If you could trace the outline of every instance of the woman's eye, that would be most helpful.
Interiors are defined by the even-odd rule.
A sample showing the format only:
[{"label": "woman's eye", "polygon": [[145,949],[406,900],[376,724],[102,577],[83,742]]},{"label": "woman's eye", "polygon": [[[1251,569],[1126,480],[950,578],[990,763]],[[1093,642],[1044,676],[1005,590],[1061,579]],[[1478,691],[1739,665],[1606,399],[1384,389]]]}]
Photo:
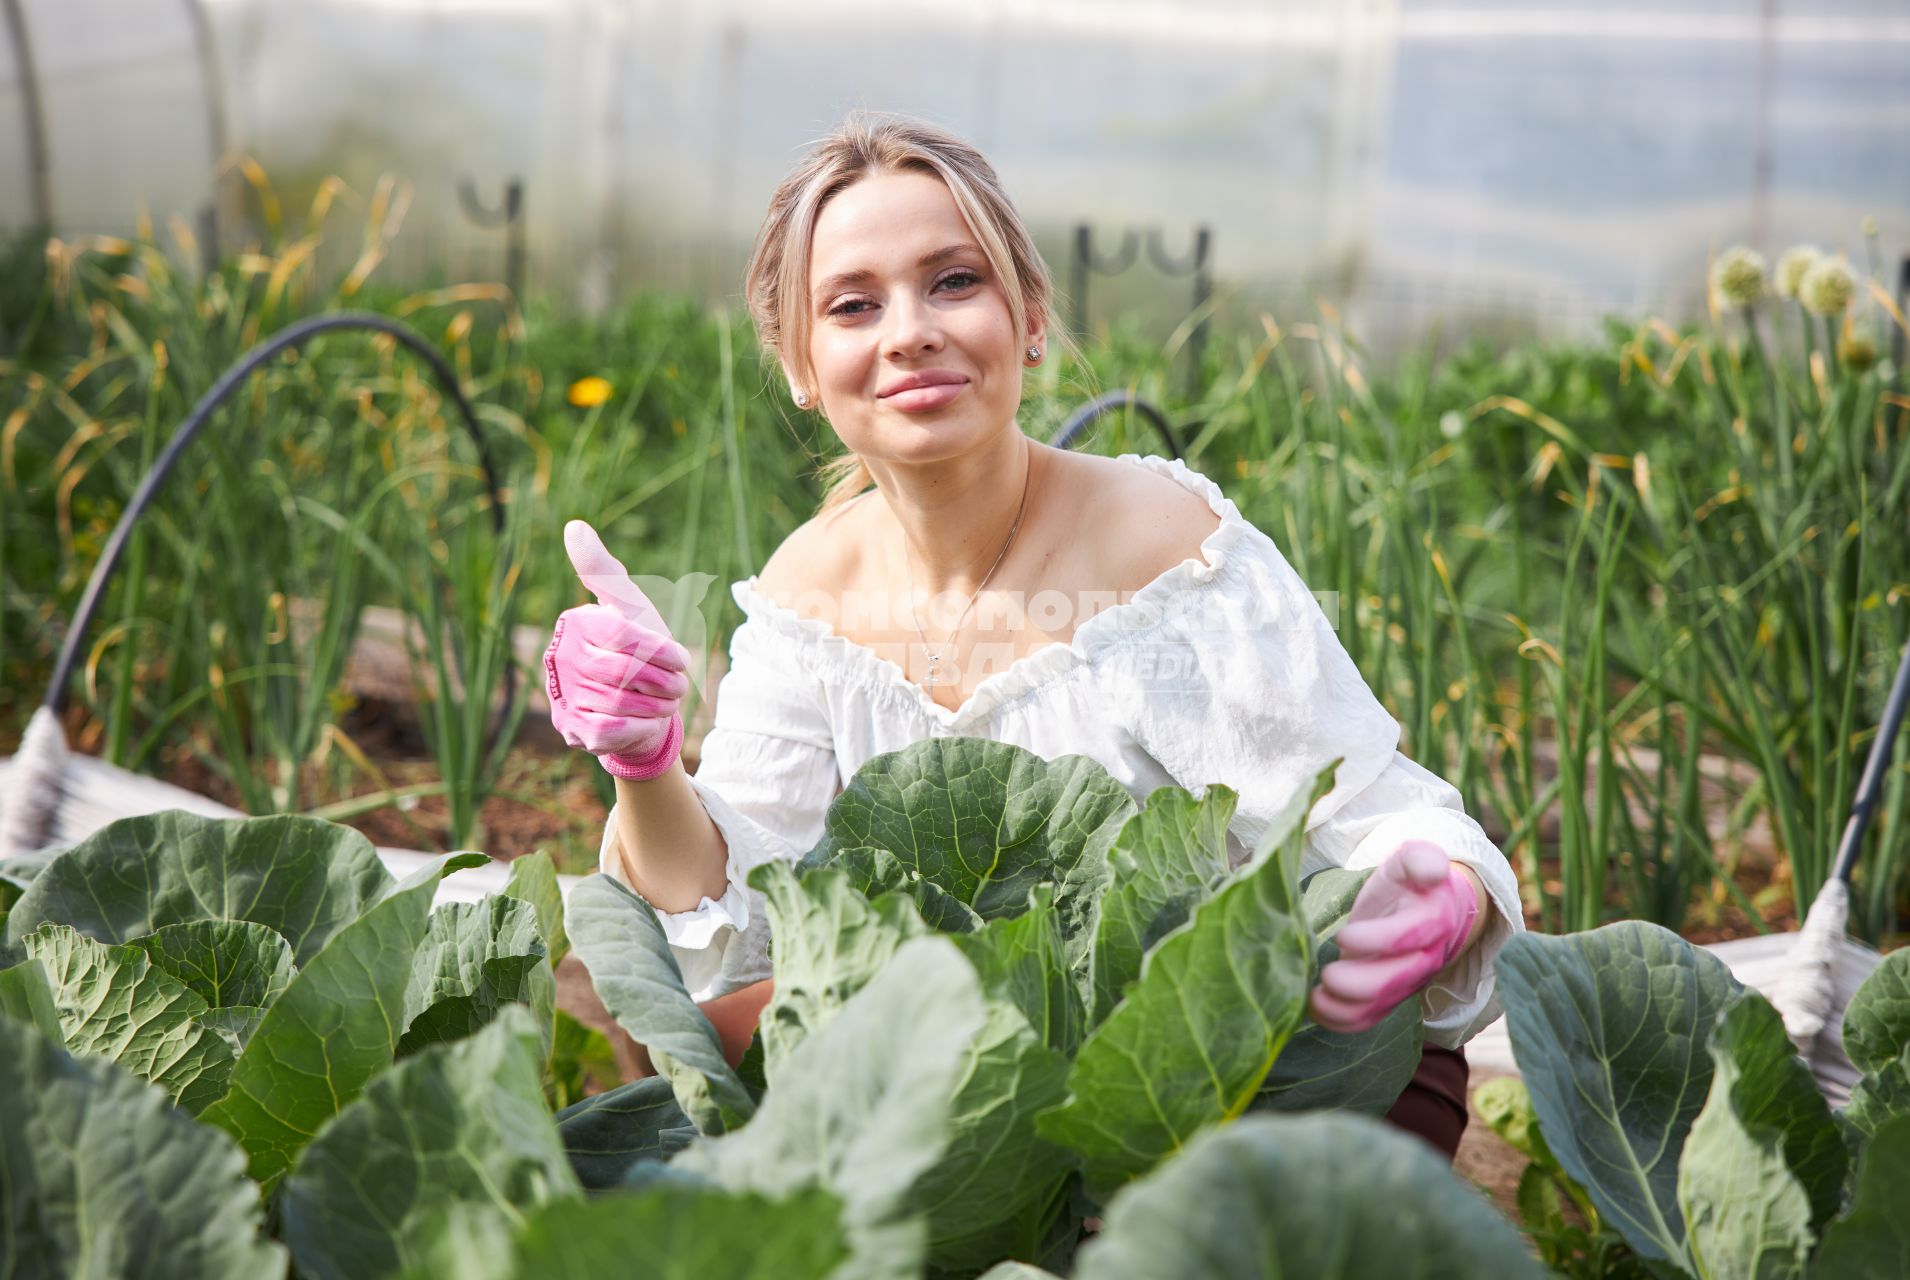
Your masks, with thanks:
[{"label": "woman's eye", "polygon": [[[951,284],[960,289],[980,283],[981,277],[978,273],[967,269],[952,272],[936,282],[937,287]],[[874,305],[865,299],[848,299],[830,308],[827,314],[832,316],[843,315],[855,315],[861,313],[849,308]]]}]

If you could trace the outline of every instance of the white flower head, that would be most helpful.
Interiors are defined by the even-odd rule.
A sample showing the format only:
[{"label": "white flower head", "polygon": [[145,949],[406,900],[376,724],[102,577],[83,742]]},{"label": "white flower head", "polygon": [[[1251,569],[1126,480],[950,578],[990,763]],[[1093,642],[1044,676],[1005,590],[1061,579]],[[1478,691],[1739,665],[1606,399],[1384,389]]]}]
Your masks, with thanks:
[{"label": "white flower head", "polygon": [[1723,251],[1712,265],[1711,282],[1713,292],[1723,304],[1741,309],[1754,305],[1765,292],[1766,263],[1761,255],[1745,246],[1733,246]]},{"label": "white flower head", "polygon": [[1785,251],[1778,260],[1774,278],[1774,290],[1780,297],[1796,298],[1802,277],[1823,255],[1815,245],[1799,244]]},{"label": "white flower head", "polygon": [[1856,289],[1855,277],[1846,263],[1840,258],[1823,257],[1805,272],[1798,285],[1798,298],[1807,311],[1819,316],[1840,316],[1853,300]]}]

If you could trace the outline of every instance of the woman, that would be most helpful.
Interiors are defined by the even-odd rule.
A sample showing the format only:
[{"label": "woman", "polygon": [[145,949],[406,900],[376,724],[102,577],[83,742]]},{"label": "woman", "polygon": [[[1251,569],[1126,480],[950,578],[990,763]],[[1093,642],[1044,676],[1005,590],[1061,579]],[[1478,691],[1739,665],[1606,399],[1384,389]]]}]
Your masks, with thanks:
[{"label": "woman", "polygon": [[1240,794],[1228,841],[1238,863],[1289,800],[1333,757],[1344,757],[1333,790],[1309,813],[1302,875],[1325,866],[1374,867],[1308,1006],[1329,1030],[1362,1030],[1416,994],[1426,1010],[1427,1057],[1392,1117],[1451,1155],[1466,1121],[1463,1041],[1497,1015],[1490,958],[1521,923],[1516,883],[1502,854],[1464,812],[1456,789],[1396,751],[1399,728],[1366,687],[1322,612],[1278,550],[1211,482],[1176,460],[1076,455],[1029,440],[1016,423],[1024,371],[1045,359],[1054,309],[1049,275],[991,167],[973,148],[940,130],[904,118],[852,116],[776,190],[748,271],[748,298],[764,349],[778,360],[796,406],[821,412],[845,445],[820,511],[731,593],[744,611],[695,777],[679,765],[687,656],[586,523],[572,522],[566,536],[577,571],[602,602],[565,611],[546,656],[554,724],[619,778],[600,863],[656,907],[687,981],[735,1049],[767,998],[766,911],[744,876],[764,860],[797,858],[818,839],[829,802],[868,758],[929,737],[973,735],[1014,743],[1045,757],[1089,754],[1142,800],[1158,786],[1226,783]]}]

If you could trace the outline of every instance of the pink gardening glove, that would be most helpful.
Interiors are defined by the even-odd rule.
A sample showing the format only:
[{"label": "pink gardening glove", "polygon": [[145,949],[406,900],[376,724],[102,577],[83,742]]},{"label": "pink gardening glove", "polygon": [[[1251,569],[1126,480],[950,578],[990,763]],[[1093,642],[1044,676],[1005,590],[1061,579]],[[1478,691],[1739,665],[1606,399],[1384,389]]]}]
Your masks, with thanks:
[{"label": "pink gardening glove", "polygon": [[665,772],[680,754],[684,732],[679,703],[689,687],[689,652],[673,639],[662,618],[589,524],[575,519],[565,526],[566,548],[575,571],[599,602],[565,610],[559,617],[544,658],[552,722],[568,745],[596,754],[605,769],[616,777],[643,781]]},{"label": "pink gardening glove", "polygon": [[1472,884],[1435,842],[1417,839],[1405,841],[1362,885],[1347,920],[1336,936],[1340,957],[1323,968],[1309,1006],[1314,1021],[1332,1032],[1355,1033],[1374,1027],[1401,1002],[1416,993],[1463,949],[1479,908]]}]

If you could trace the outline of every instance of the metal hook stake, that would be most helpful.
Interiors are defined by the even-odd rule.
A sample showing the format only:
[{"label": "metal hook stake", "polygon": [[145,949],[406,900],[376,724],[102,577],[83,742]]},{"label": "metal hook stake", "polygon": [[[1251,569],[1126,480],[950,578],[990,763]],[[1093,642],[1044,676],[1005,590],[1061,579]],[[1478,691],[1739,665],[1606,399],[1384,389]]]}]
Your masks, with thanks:
[{"label": "metal hook stake", "polygon": [[1072,258],[1071,281],[1073,319],[1072,328],[1076,336],[1085,337],[1087,330],[1088,273],[1095,272],[1111,276],[1123,273],[1133,265],[1139,246],[1137,234],[1132,227],[1125,228],[1120,249],[1112,256],[1099,256],[1094,248],[1092,227],[1085,222],[1076,225]]},{"label": "metal hook stake", "polygon": [[506,231],[505,283],[518,307],[523,307],[525,251],[523,229],[523,192],[521,180],[514,178],[507,180],[501,203],[495,208],[486,207],[480,200],[473,180],[467,175],[460,175],[457,190],[461,211],[473,223],[482,227],[504,227]]}]

